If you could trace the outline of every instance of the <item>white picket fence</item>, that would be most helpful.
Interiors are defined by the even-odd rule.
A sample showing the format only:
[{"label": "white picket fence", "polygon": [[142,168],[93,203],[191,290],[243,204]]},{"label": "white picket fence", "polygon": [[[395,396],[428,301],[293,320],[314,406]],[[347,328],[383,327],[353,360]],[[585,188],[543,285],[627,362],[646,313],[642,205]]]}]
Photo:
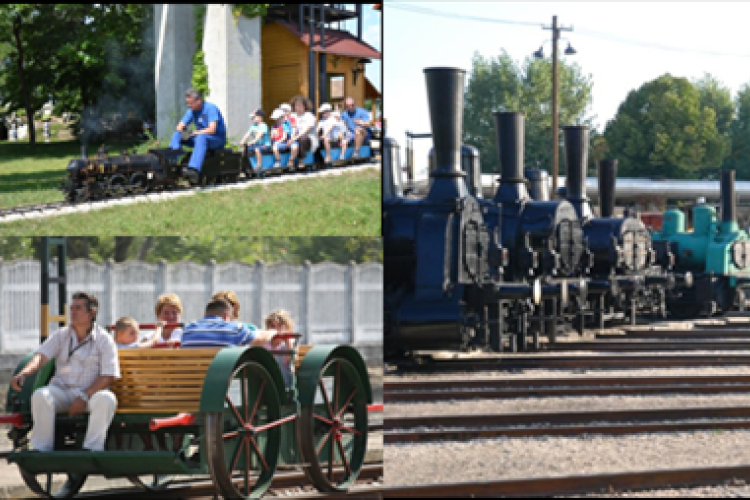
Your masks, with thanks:
[{"label": "white picket fence", "polygon": [[[182,321],[187,322],[202,317],[207,302],[217,290],[234,290],[241,302],[240,320],[261,326],[265,315],[275,308],[287,309],[296,323],[296,330],[304,335],[303,342],[312,344],[327,343],[344,343],[358,345],[382,344],[383,303],[383,266],[378,263],[340,265],[333,263],[295,265],[281,264],[266,265],[260,261],[252,265],[236,262],[220,264],[211,261],[204,265],[188,262],[151,264],[139,261],[98,263],[86,260],[68,261],[68,305],[75,291],[86,291],[95,295],[100,303],[98,324],[112,324],[119,316],[131,316],[144,323],[155,321],[154,305],[159,294],[173,292],[179,296],[183,305]],[[18,353],[27,352],[39,345],[40,317],[40,262],[32,259],[4,262],[0,258],[0,353]],[[52,284],[50,295],[51,314],[57,314],[57,286]],[[56,265],[50,264],[50,276],[56,276]]]}]

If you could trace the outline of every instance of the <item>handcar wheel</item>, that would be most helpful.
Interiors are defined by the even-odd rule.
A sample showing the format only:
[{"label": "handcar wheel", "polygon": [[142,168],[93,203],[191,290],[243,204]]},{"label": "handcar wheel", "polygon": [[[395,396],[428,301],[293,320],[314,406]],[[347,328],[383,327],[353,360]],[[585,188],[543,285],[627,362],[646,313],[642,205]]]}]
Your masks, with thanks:
[{"label": "handcar wheel", "polygon": [[30,490],[39,495],[46,498],[72,498],[79,492],[86,480],[87,475],[77,475],[67,474],[67,479],[61,488],[55,491],[54,476],[59,476],[60,480],[65,474],[48,473],[36,474],[30,473],[19,467],[22,478],[24,482]]},{"label": "handcar wheel", "polygon": [[368,420],[365,387],[356,369],[348,360],[341,358],[333,358],[322,370],[318,378],[317,388],[313,405],[303,407],[301,417],[298,421],[298,432],[299,446],[306,475],[320,491],[345,491],[356,481],[364,461],[367,445]]},{"label": "handcar wheel", "polygon": [[263,495],[270,485],[277,467],[281,440],[281,425],[288,419],[281,419],[281,409],[278,391],[272,377],[262,365],[253,361],[247,361],[236,367],[231,378],[230,390],[225,397],[225,411],[207,413],[205,422],[207,463],[214,483],[225,498],[258,498]]}]

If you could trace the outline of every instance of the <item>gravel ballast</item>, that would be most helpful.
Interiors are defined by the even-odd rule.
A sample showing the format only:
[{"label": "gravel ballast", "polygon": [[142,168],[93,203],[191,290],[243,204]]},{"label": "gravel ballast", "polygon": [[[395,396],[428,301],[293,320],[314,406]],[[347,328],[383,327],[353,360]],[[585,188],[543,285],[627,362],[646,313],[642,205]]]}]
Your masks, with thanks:
[{"label": "gravel ballast", "polygon": [[700,431],[653,435],[633,435],[617,437],[587,436],[574,438],[550,437],[480,440],[469,442],[459,442],[385,446],[384,459],[386,484],[390,486],[473,481],[486,481],[517,478],[544,477],[593,474],[665,469],[750,465],[750,431],[712,432]]}]

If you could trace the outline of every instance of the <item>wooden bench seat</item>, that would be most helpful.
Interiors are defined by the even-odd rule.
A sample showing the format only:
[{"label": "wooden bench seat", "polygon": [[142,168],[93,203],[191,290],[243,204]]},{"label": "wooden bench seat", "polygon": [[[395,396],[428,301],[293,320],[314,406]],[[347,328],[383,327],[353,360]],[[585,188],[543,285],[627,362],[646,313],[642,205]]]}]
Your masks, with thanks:
[{"label": "wooden bench seat", "polygon": [[201,395],[207,371],[219,348],[201,348],[199,349],[124,349],[118,351],[121,375],[121,379],[115,381],[110,388],[116,396],[118,401],[117,413],[166,413],[199,412]]}]

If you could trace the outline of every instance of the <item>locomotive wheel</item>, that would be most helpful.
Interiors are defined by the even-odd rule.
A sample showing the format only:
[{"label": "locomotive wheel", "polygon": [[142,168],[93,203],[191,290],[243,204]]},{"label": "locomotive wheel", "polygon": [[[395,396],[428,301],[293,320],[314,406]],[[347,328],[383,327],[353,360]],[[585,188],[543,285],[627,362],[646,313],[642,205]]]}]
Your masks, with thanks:
[{"label": "locomotive wheel", "polygon": [[65,477],[65,474],[55,474],[51,473],[39,474],[30,473],[19,467],[22,478],[27,487],[36,494],[46,498],[72,498],[79,492],[86,480],[87,475],[75,475],[67,474],[67,480],[60,489],[55,490],[54,477],[60,478]]},{"label": "locomotive wheel", "polygon": [[213,412],[206,414],[205,426],[207,459],[212,479],[224,498],[260,498],[270,485],[276,469],[280,450],[281,426],[287,419],[281,419],[281,410],[278,392],[272,377],[262,365],[254,361],[248,361],[236,367],[232,375],[224,412]]},{"label": "locomotive wheel", "polygon": [[303,407],[298,424],[298,433],[299,447],[305,472],[309,480],[322,492],[345,491],[356,481],[364,461],[367,444],[368,419],[365,387],[354,365],[344,358],[334,358],[324,366],[318,377],[318,382],[313,405]]}]

